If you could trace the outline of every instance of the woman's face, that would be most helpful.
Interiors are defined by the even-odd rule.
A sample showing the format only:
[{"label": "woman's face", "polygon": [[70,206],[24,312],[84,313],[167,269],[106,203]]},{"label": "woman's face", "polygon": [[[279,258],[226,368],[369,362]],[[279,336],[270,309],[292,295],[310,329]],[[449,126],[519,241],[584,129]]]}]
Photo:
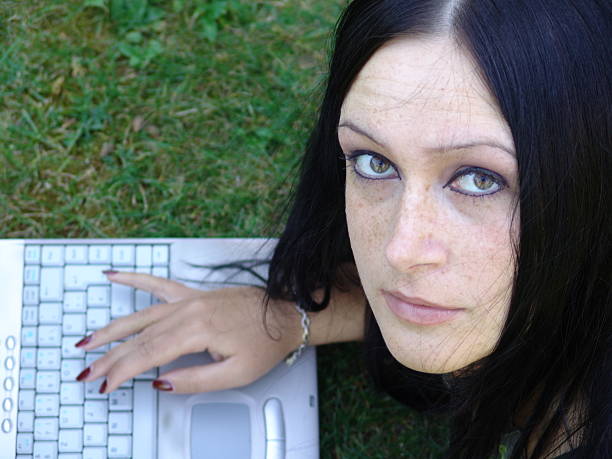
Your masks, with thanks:
[{"label": "woman's face", "polygon": [[444,373],[458,370],[490,353],[496,344],[507,315],[514,266],[512,245],[516,237],[517,219],[511,224],[517,189],[517,167],[512,137],[507,125],[467,56],[448,38],[427,39],[401,38],[389,42],[372,57],[359,74],[343,103],[338,132],[340,144],[347,158],[346,213],[351,244],[362,284],[387,346],[396,359],[409,368],[430,373]]}]

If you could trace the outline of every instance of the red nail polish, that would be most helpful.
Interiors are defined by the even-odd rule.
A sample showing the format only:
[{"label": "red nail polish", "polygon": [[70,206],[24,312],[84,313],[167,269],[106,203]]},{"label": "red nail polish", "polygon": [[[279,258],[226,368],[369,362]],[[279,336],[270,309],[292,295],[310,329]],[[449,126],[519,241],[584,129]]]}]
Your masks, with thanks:
[{"label": "red nail polish", "polygon": [[157,379],[152,382],[153,387],[158,390],[167,391],[172,391],[174,390],[173,385],[169,382],[170,381]]},{"label": "red nail polish", "polygon": [[104,381],[100,387],[99,389],[99,393],[102,394],[106,391],[107,383],[107,382],[105,379]]},{"label": "red nail polish", "polygon": [[79,342],[75,343],[75,347],[81,347],[87,345],[92,340],[93,334],[87,336],[81,340]]},{"label": "red nail polish", "polygon": [[102,273],[106,275],[111,275],[116,274],[119,272],[115,270],[103,270]]},{"label": "red nail polish", "polygon": [[85,379],[91,372],[91,371],[90,367],[88,367],[84,369],[76,378],[77,381],[81,381]]}]

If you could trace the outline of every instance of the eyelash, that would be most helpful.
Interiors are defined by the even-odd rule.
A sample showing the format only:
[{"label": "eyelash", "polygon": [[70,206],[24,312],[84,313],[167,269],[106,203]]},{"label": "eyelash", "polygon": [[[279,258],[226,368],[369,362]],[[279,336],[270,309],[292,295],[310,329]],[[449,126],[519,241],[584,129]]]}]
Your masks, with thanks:
[{"label": "eyelash", "polygon": [[[507,188],[507,182],[502,176],[490,170],[475,166],[466,166],[456,171],[448,182],[444,186],[444,188],[449,188],[453,191],[469,198],[477,198],[490,197]],[[359,179],[368,181],[387,180],[393,178],[401,178],[396,166],[382,155],[369,151],[359,150],[344,156],[344,159],[348,162],[356,175]],[[488,177],[500,188],[492,193],[472,194],[463,192],[458,189],[451,187],[451,184],[463,176],[471,173],[476,173]],[[362,156],[370,156],[381,160],[389,164],[389,166],[395,170],[396,176],[392,177],[374,178],[363,175],[355,166],[357,159]]]}]

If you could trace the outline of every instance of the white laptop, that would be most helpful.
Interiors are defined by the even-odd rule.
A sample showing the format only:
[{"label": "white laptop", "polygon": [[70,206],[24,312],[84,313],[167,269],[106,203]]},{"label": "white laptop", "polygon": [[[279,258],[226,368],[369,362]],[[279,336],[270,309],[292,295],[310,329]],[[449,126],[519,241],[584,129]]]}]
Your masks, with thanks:
[{"label": "white laptop", "polygon": [[315,351],[310,347],[291,368],[283,362],[255,383],[233,390],[186,395],[160,392],[152,388],[151,381],[168,368],[203,363],[211,359],[204,353],[185,356],[165,367],[152,370],[129,381],[110,394],[99,395],[100,380],[90,383],[75,382],[76,375],[105,352],[103,348],[87,354],[73,346],[75,342],[113,319],[147,307],[155,301],[148,293],[109,283],[101,272],[105,269],[131,270],[179,280],[195,288],[208,289],[239,283],[260,284],[268,266],[254,263],[253,273],[231,269],[210,269],[209,266],[247,259],[266,259],[273,245],[262,239],[171,239],[102,239],[0,240],[0,435],[0,459],[92,459],[115,458],[153,459],[310,459],[319,457],[318,412]]}]

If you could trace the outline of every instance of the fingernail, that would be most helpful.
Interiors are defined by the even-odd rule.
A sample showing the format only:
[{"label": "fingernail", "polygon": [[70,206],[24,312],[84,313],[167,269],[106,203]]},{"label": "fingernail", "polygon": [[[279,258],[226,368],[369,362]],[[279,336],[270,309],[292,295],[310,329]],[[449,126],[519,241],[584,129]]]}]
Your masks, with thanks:
[{"label": "fingernail", "polygon": [[93,334],[90,334],[76,343],[75,342],[75,347],[81,347],[87,345],[92,340],[93,336]]},{"label": "fingernail", "polygon": [[113,275],[118,273],[118,271],[114,270],[103,270],[102,273],[106,275]]},{"label": "fingernail", "polygon": [[152,382],[153,387],[158,390],[167,391],[172,391],[174,390],[173,385],[169,382],[170,381],[157,379]]},{"label": "fingernail", "polygon": [[106,378],[103,383],[101,385],[99,389],[99,393],[102,394],[105,392],[107,385],[107,383]]},{"label": "fingernail", "polygon": [[77,381],[81,381],[85,379],[91,372],[91,371],[90,367],[88,367],[84,369],[76,378]]}]

